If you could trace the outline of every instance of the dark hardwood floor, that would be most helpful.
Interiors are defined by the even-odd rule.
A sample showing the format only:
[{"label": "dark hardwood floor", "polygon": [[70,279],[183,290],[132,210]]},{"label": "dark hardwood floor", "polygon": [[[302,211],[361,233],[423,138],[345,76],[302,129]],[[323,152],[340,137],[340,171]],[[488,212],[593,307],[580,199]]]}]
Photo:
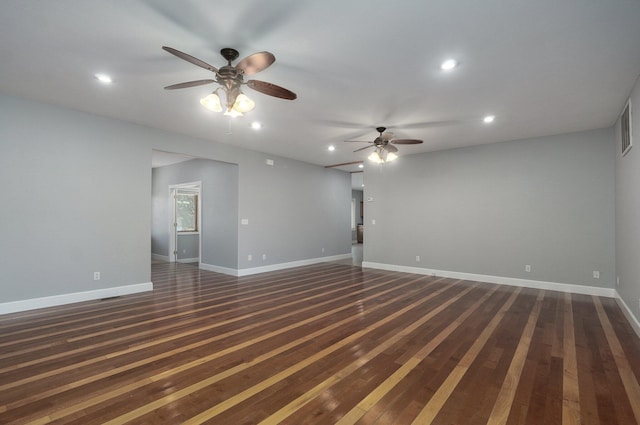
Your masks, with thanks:
[{"label": "dark hardwood floor", "polygon": [[131,424],[485,424],[636,424],[640,422],[640,342],[613,299],[366,269],[330,263],[237,278],[205,271],[183,264],[153,263],[154,292],[0,316],[0,423]]}]

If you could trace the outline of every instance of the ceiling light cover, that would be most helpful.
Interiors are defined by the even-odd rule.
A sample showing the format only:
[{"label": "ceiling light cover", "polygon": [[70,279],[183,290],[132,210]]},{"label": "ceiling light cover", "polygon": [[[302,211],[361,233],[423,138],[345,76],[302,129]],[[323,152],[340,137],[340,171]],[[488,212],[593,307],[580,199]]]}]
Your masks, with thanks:
[{"label": "ceiling light cover", "polygon": [[105,74],[95,74],[95,78],[102,83],[107,84],[109,84],[113,82],[112,78],[109,76]]},{"label": "ceiling light cover", "polygon": [[249,112],[255,108],[255,102],[253,101],[243,93],[240,93],[237,97],[232,109],[238,112],[243,113]]},{"label": "ceiling light cover", "polygon": [[379,164],[383,162],[383,160],[378,151],[377,150],[373,152],[368,156],[368,158],[369,160],[377,164]]},{"label": "ceiling light cover", "polygon": [[335,151],[335,146],[331,145],[328,147],[329,152],[330,151]]},{"label": "ceiling light cover", "polygon": [[222,107],[221,102],[216,89],[216,91],[201,99],[200,102],[202,106],[209,110],[213,112],[222,112]]},{"label": "ceiling light cover", "polygon": [[493,115],[488,115],[483,118],[483,122],[486,123],[490,123],[494,122],[495,118],[495,116]]},{"label": "ceiling light cover", "polygon": [[454,69],[458,64],[456,60],[452,59],[448,59],[441,64],[441,69],[445,71],[448,71]]},{"label": "ceiling light cover", "polygon": [[368,157],[369,160],[377,164],[381,164],[387,162],[392,162],[399,157],[393,152],[388,151],[382,147],[378,147],[375,151],[371,153]]},{"label": "ceiling light cover", "polygon": [[261,127],[262,127],[260,122],[254,121],[256,122],[252,122],[251,127],[252,129],[257,130],[261,129]]},{"label": "ceiling light cover", "polygon": [[393,152],[388,152],[385,158],[385,162],[390,162],[398,158],[398,156]]}]

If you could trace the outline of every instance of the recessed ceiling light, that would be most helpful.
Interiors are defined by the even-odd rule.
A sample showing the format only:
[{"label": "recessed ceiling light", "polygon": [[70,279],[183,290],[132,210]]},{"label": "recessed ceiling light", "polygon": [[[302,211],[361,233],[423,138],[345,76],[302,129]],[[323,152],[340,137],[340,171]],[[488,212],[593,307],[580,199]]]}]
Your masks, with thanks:
[{"label": "recessed ceiling light", "polygon": [[495,116],[493,115],[488,115],[484,117],[483,120],[484,123],[490,123],[494,122],[495,118]]},{"label": "recessed ceiling light", "polygon": [[456,60],[452,59],[448,59],[441,64],[441,69],[445,71],[447,71],[451,70],[457,66],[458,64],[458,62]]},{"label": "recessed ceiling light", "polygon": [[256,121],[251,123],[251,128],[255,130],[257,130],[261,129],[261,123]]},{"label": "recessed ceiling light", "polygon": [[361,187],[365,187],[364,182],[361,186]]},{"label": "recessed ceiling light", "polygon": [[109,84],[113,82],[112,78],[109,76],[105,74],[95,74],[95,78],[102,83],[107,84]]},{"label": "recessed ceiling light", "polygon": [[335,149],[336,148],[332,145],[331,144],[328,148],[329,151],[334,151]]},{"label": "recessed ceiling light", "polygon": [[364,165],[363,164],[359,164],[358,167],[359,168],[364,168]]}]

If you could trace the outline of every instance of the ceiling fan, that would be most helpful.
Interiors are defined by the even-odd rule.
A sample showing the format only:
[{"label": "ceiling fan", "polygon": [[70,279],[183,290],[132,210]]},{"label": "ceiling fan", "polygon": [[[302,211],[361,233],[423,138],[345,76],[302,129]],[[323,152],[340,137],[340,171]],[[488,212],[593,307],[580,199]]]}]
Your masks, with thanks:
[{"label": "ceiling fan", "polygon": [[265,51],[253,54],[243,59],[234,66],[231,63],[239,57],[239,52],[231,48],[222,48],[220,53],[228,63],[219,69],[197,58],[170,47],[162,46],[164,50],[186,61],[215,73],[215,79],[203,79],[166,86],[166,90],[180,89],[214,83],[221,85],[212,93],[200,101],[203,106],[215,112],[222,112],[222,105],[218,93],[221,88],[226,94],[226,108],[225,115],[238,116],[253,109],[256,104],[241,91],[241,86],[245,85],[250,88],[267,95],[288,100],[295,100],[298,96],[291,91],[271,83],[258,80],[252,80],[244,81],[244,76],[255,74],[265,69],[275,62],[275,56],[271,53]]},{"label": "ceiling fan", "polygon": [[377,127],[376,129],[380,134],[373,142],[357,141],[345,141],[348,142],[370,143],[370,145],[355,150],[354,152],[362,151],[369,148],[374,147],[374,152],[368,157],[372,162],[379,163],[389,162],[395,160],[397,157],[396,152],[399,150],[392,144],[420,144],[424,141],[415,139],[394,139],[394,134],[390,132],[387,132],[385,127]]}]

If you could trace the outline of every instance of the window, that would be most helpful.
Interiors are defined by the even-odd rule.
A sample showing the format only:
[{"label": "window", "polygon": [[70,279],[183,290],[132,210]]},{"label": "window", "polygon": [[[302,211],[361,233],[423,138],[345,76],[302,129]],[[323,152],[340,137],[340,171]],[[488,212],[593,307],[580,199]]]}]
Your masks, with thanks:
[{"label": "window", "polygon": [[195,193],[176,193],[176,230],[179,232],[198,232],[198,211],[198,195]]}]

